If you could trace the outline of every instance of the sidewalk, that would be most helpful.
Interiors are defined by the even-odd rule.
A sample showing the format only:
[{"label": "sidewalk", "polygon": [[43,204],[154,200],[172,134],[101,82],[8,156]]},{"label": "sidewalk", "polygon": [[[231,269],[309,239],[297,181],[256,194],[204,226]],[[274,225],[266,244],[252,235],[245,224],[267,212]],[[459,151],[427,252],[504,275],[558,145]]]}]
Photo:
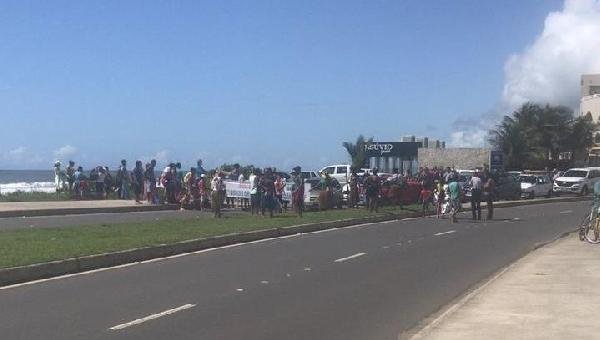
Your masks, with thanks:
[{"label": "sidewalk", "polygon": [[92,200],[78,201],[74,200],[72,201],[56,201],[34,202],[4,202],[0,203],[0,217],[40,216],[74,214],[93,213],[110,212],[123,212],[146,211],[169,210],[177,209],[175,205],[151,205],[147,203],[138,204],[133,200]]},{"label": "sidewalk", "polygon": [[464,298],[435,321],[413,336],[412,339],[595,339],[600,338],[600,324],[597,317],[600,305],[600,246],[579,241],[577,233],[573,233],[568,236],[527,255],[473,294]]}]

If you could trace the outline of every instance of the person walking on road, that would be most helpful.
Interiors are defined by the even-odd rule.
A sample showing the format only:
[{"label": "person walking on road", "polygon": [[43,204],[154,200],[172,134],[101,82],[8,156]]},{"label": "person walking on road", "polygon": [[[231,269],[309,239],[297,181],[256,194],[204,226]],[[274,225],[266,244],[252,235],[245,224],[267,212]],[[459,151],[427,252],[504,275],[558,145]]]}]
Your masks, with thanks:
[{"label": "person walking on road", "polygon": [[486,203],[487,211],[487,220],[493,220],[493,212],[494,208],[493,205],[495,190],[495,183],[490,173],[486,171],[485,176],[485,182],[483,186],[483,192]]},{"label": "person walking on road", "polygon": [[471,187],[471,204],[472,216],[473,220],[481,220],[481,207],[480,202],[481,204],[482,188],[483,184],[479,173],[475,172],[468,183]]},{"label": "person walking on road", "polygon": [[456,222],[456,214],[460,211],[461,197],[461,189],[459,183],[452,177],[448,186],[449,196],[450,208],[450,212],[451,222],[454,223]]}]

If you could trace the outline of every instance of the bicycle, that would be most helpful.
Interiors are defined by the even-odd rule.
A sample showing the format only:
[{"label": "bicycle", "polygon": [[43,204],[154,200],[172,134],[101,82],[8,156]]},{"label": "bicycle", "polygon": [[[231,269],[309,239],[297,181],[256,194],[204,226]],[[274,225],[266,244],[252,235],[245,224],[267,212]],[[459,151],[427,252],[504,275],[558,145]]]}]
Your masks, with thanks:
[{"label": "bicycle", "polygon": [[586,241],[593,244],[597,244],[600,243],[600,208],[596,208],[594,204],[591,210],[583,219],[579,227],[579,237],[580,241]]}]

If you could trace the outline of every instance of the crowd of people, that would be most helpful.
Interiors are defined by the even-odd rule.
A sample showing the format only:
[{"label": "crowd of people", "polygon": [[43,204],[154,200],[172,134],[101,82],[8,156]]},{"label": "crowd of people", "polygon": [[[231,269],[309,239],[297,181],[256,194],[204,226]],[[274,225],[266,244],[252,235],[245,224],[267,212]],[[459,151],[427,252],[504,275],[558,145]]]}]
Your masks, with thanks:
[{"label": "crowd of people", "polygon": [[[126,160],[121,160],[119,168],[113,173],[105,166],[99,166],[86,173],[71,160],[63,172],[59,161],[54,164],[56,191],[66,191],[81,199],[91,197],[106,199],[110,193],[121,200],[133,198],[138,205],[145,201],[149,204],[179,204],[181,210],[188,208],[203,210],[210,208],[216,217],[222,217],[222,207],[232,207],[237,203],[241,208],[249,210],[252,215],[273,217],[274,213],[286,212],[289,203],[299,217],[305,209],[304,180],[299,166],[294,168],[290,176],[270,168],[253,168],[245,174],[237,163],[230,172],[217,169],[206,172],[201,159],[187,171],[182,171],[180,163],[170,163],[160,172],[156,170],[157,163],[155,159],[145,164],[138,160],[130,171]],[[453,221],[464,197],[463,186],[458,184],[460,176],[457,171],[449,167],[445,169],[435,167],[431,169],[423,167],[414,175],[409,171],[402,174],[395,168],[391,174],[379,175],[377,167],[359,175],[358,169],[352,168],[348,179],[346,205],[353,209],[363,202],[366,208],[375,213],[382,202],[402,206],[403,202],[416,201],[421,202],[423,214],[429,213],[431,207],[435,207],[438,217],[448,214]],[[474,220],[481,220],[481,201],[487,202],[487,219],[493,218],[494,180],[488,171],[474,173],[469,180],[471,208]],[[321,210],[341,205],[341,198],[334,195],[334,188],[340,188],[339,183],[327,173],[322,172],[316,188],[320,190],[318,201]],[[250,198],[227,197],[225,181],[249,182]],[[283,197],[289,182],[291,187],[291,202]],[[417,187],[416,197],[409,196],[409,192],[414,192]]]},{"label": "crowd of people", "polygon": [[[126,160],[121,160],[120,166],[114,174],[105,166],[97,166],[86,174],[81,166],[76,167],[75,162],[70,161],[63,172],[60,161],[54,163],[55,184],[57,192],[69,192],[73,197],[81,199],[93,197],[105,200],[112,192],[118,199],[129,200],[132,192],[136,203],[141,204],[145,201],[150,204],[179,204],[181,210],[188,208],[201,210],[211,208],[215,217],[221,217],[222,206],[233,207],[236,198],[227,197],[226,192],[225,180],[244,182],[248,181],[250,185],[250,198],[237,198],[241,208],[248,208],[253,214],[273,217],[274,212],[282,212],[288,209],[288,202],[283,197],[287,182],[285,176],[272,168],[254,169],[246,176],[237,163],[229,173],[218,168],[209,172],[204,169],[202,160],[198,160],[196,167],[192,167],[187,171],[181,171],[181,163],[170,163],[157,177],[156,160],[152,160],[144,165],[142,161],[137,160],[132,170],[128,169]],[[301,217],[304,209],[304,180],[301,175],[301,167],[295,167],[290,177],[292,194],[292,209]]]}]

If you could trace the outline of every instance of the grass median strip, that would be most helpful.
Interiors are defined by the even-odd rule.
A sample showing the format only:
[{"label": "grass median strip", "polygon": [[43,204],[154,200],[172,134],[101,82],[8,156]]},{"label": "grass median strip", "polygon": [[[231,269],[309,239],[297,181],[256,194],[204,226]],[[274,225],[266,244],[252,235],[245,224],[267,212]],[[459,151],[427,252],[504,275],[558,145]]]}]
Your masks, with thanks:
[{"label": "grass median strip", "polygon": [[407,214],[416,211],[415,205],[401,209],[389,207],[381,209],[379,213],[370,213],[364,209],[355,209],[333,210],[321,212],[307,212],[301,220],[288,212],[272,218],[261,218],[245,213],[232,214],[221,219],[206,217],[191,219],[168,219],[157,221],[134,223],[122,223],[51,228],[8,230],[0,232],[0,268],[6,268],[83,256],[172,243],[193,239],[302,224],[372,216],[379,216],[391,213]]}]

